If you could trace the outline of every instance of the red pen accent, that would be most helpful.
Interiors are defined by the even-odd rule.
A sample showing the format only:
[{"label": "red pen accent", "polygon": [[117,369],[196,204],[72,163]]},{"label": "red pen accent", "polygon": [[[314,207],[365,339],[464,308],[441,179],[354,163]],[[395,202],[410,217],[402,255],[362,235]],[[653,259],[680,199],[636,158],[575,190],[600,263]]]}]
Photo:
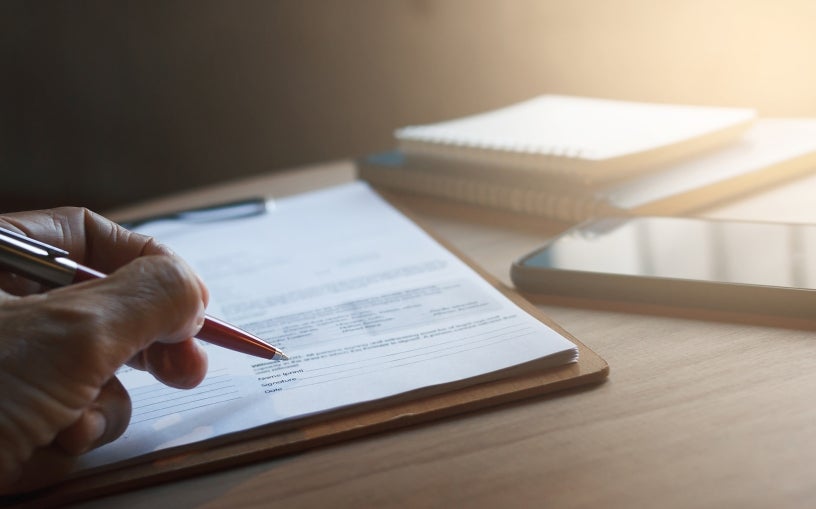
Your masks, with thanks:
[{"label": "red pen accent", "polygon": [[[284,353],[261,339],[241,329],[223,321],[206,315],[204,324],[196,337],[204,341],[236,351],[268,359],[281,360],[289,359]],[[107,277],[105,274],[77,263],[76,270],[73,281],[74,283]]]}]

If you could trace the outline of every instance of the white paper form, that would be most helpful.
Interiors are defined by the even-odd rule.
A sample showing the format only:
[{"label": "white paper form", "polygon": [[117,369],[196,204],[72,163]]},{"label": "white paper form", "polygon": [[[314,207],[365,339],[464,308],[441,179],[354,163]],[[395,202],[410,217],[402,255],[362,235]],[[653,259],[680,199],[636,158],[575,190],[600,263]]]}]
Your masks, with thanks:
[{"label": "white paper form", "polygon": [[207,344],[210,372],[199,388],[185,391],[164,387],[147,374],[123,368],[118,375],[132,395],[134,409],[130,427],[120,439],[82,457],[82,467],[98,466],[166,448],[425,388],[464,380],[543,358],[556,365],[578,360],[575,345],[523,311],[364,184],[358,182],[279,200],[271,212],[250,218],[192,225],[177,221],[162,221],[141,229],[166,243],[193,266],[206,282],[212,296],[208,313],[231,322],[269,341],[291,357],[286,361],[268,361]]}]

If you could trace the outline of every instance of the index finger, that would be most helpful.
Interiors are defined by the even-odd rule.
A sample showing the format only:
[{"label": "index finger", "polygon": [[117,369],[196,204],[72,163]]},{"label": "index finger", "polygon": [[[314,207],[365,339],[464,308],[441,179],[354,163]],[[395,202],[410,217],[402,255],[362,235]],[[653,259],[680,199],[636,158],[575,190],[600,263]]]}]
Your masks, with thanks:
[{"label": "index finger", "polygon": [[4,214],[0,219],[0,226],[19,232],[43,242],[65,249],[73,260],[104,272],[111,272],[140,256],[158,254],[171,254],[169,249],[149,237],[128,230],[96,213],[84,208],[74,207],[63,207],[54,209]]}]

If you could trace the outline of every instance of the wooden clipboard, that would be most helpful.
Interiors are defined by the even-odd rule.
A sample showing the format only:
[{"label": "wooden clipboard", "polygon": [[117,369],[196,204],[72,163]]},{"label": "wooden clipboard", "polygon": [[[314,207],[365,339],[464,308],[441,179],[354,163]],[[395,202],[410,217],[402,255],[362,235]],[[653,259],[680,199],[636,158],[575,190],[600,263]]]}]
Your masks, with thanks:
[{"label": "wooden clipboard", "polygon": [[304,451],[321,446],[502,404],[580,386],[600,383],[608,377],[609,367],[603,359],[550,319],[513,289],[504,285],[423,225],[392,195],[378,191],[392,204],[468,265],[519,307],[572,341],[578,348],[579,360],[575,363],[518,376],[485,382],[405,401],[391,402],[387,400],[284,423],[275,424],[235,436],[228,442],[204,441],[180,452],[117,468],[105,469],[82,477],[78,477],[16,500],[18,507],[49,507],[107,495],[249,463]]}]

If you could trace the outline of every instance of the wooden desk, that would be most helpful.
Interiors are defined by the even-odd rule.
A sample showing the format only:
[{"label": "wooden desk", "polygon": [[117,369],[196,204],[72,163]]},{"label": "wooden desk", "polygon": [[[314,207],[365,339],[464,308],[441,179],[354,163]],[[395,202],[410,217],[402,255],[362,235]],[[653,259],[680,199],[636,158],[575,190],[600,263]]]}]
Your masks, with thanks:
[{"label": "wooden desk", "polygon": [[[653,507],[813,507],[816,502],[816,333],[805,330],[675,316],[545,305],[543,309],[611,364],[610,381],[596,388],[537,399],[327,447],[284,458],[89,502],[84,507],[435,507],[615,507],[626,508]],[[481,223],[416,201],[417,212],[442,235],[506,283],[511,261],[536,246],[559,226],[542,222],[536,229]],[[280,195],[354,178],[350,164],[336,164],[197,192],[118,212],[127,216],[265,192]],[[706,213],[713,217],[816,222],[816,180],[815,176]]]}]

